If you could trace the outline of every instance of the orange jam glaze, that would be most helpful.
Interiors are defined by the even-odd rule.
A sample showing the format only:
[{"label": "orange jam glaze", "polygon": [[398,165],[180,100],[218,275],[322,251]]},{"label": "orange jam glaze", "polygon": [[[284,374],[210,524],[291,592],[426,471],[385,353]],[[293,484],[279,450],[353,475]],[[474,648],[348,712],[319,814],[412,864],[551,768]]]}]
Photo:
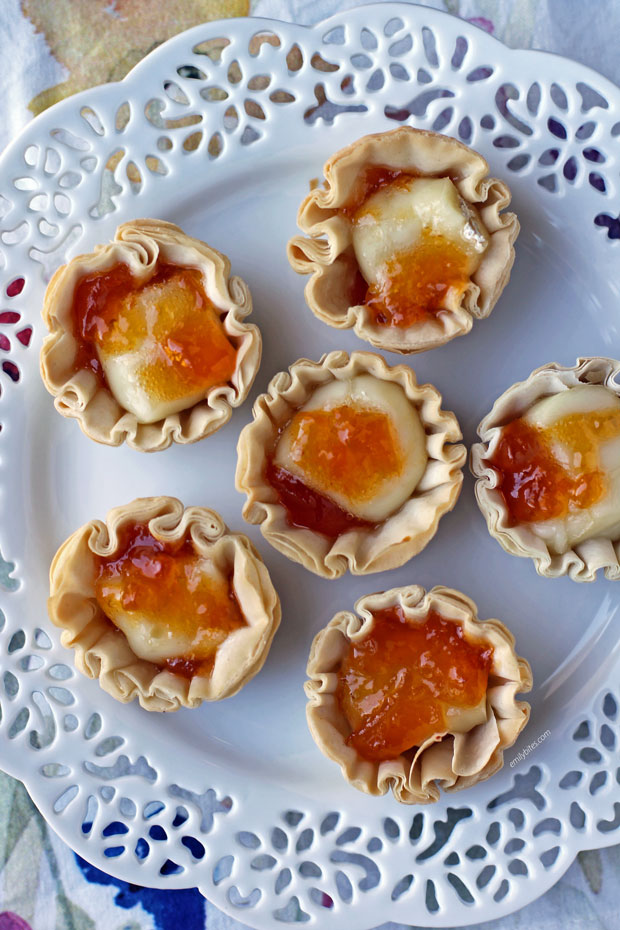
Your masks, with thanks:
[{"label": "orange jam glaze", "polygon": [[450,290],[456,291],[460,298],[469,282],[472,268],[469,256],[452,241],[442,236],[432,234],[424,230],[414,249],[397,254],[387,265],[385,274],[379,284],[368,287],[363,301],[368,308],[371,320],[375,325],[404,328],[436,319],[439,312],[445,308],[446,299]]},{"label": "orange jam glaze", "polygon": [[[494,453],[487,461],[499,474],[498,488],[505,502],[512,524],[544,521],[549,519],[565,517],[569,512],[590,507],[599,501],[605,493],[607,484],[604,472],[599,467],[599,444],[620,434],[620,414],[614,410],[575,414],[561,418],[550,428],[542,430],[520,418],[504,426]],[[568,470],[554,457],[552,446],[553,442],[561,442],[573,451],[573,470]]]},{"label": "orange jam glaze", "polygon": [[299,478],[270,460],[267,465],[265,476],[268,482],[277,493],[279,503],[285,508],[289,525],[312,530],[334,539],[353,528],[371,528],[374,524],[359,518],[341,508],[327,497],[309,487]]},{"label": "orange jam glaze", "polygon": [[219,311],[205,294],[200,272],[196,269],[160,263],[146,283],[137,284],[127,264],[120,263],[107,271],[84,276],[75,287],[73,302],[74,331],[79,342],[75,369],[89,368],[105,383],[105,379],[97,349],[108,355],[120,355],[140,348],[145,341],[149,340],[148,359],[141,372],[145,386],[155,398],[170,400],[228,381],[236,368],[236,352],[223,329]]},{"label": "orange jam glaze", "polygon": [[190,538],[174,542],[162,542],[151,534],[146,524],[126,524],[119,534],[119,546],[111,557],[98,557],[95,590],[97,602],[108,619],[120,606],[130,620],[133,612],[151,619],[161,618],[158,625],[175,633],[188,636],[196,643],[198,655],[190,654],[164,659],[160,665],[190,679],[194,674],[210,675],[218,646],[235,630],[247,625],[236,598],[231,579],[221,582],[207,576],[199,569],[197,556]]},{"label": "orange jam glaze", "polygon": [[429,737],[447,732],[444,708],[473,708],[481,702],[486,692],[493,652],[492,647],[471,643],[465,638],[462,627],[458,622],[446,620],[434,611],[429,612],[423,623],[414,625],[406,621],[401,607],[396,606],[375,612],[372,630],[362,641],[351,644],[340,668],[337,699],[352,731],[347,741],[361,756],[372,761],[392,759],[420,745]]},{"label": "orange jam glaze", "polygon": [[[291,458],[297,464],[321,486],[330,488],[353,499],[368,500],[385,478],[399,474],[404,466],[389,417],[380,412],[344,404],[326,410],[298,411],[290,421],[291,437]],[[266,475],[268,481],[275,488],[292,524],[308,528],[333,538],[353,527],[369,527],[373,525],[348,513],[324,495],[309,487],[300,479],[281,467],[269,463]]]},{"label": "orange jam glaze", "polygon": [[[351,298],[355,305],[365,304],[368,308],[371,321],[376,325],[403,328],[436,319],[437,315],[444,308],[448,290],[453,289],[461,295],[469,282],[473,270],[470,257],[451,240],[424,231],[414,249],[397,254],[388,264],[380,285],[369,286],[358,271],[353,285]],[[370,196],[383,187],[401,181],[408,182],[414,175],[374,164],[361,173],[346,204],[338,212],[352,220],[355,214]]]}]

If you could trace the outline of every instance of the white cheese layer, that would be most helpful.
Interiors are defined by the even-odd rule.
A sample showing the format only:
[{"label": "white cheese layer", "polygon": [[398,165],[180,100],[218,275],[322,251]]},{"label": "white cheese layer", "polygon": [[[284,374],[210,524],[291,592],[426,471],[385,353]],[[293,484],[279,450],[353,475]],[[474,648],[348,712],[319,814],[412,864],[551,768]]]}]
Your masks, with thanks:
[{"label": "white cheese layer", "polygon": [[449,178],[409,178],[401,177],[380,188],[368,198],[353,218],[352,235],[354,251],[361,272],[368,285],[379,285],[384,277],[386,264],[402,253],[413,250],[424,232],[450,240],[471,258],[471,273],[475,270],[488,244],[488,237],[476,215],[461,198],[455,186]]},{"label": "white cheese layer", "polygon": [[190,357],[192,348],[209,350],[213,372],[225,364],[226,356],[234,351],[207,301],[192,284],[174,276],[166,280],[148,283],[119,302],[116,317],[108,332],[96,348],[110,390],[121,406],[134,414],[140,423],[152,423],[191,407],[203,399],[211,385],[227,381],[226,375],[219,381],[197,352],[199,368],[195,367],[196,357]]},{"label": "white cheese layer", "polygon": [[145,375],[145,369],[158,354],[159,348],[155,340],[146,340],[139,349],[122,355],[106,356],[100,351],[99,355],[109,388],[121,406],[134,414],[139,422],[146,424],[153,423],[193,406],[205,397],[205,388],[171,399],[161,399],[151,393],[148,388],[148,379]]},{"label": "white cheese layer", "polygon": [[300,411],[328,410],[346,404],[362,410],[373,410],[384,414],[389,418],[403,466],[399,473],[385,478],[370,498],[360,499],[340,492],[323,484],[320,479],[293,459],[291,449],[293,430],[291,426],[285,429],[275,451],[274,462],[299,478],[310,487],[329,498],[346,511],[364,520],[380,522],[396,511],[413,493],[426,468],[427,458],[425,433],[416,410],[398,384],[381,380],[370,375],[361,375],[345,381],[332,381],[316,390]]},{"label": "white cheese layer", "polygon": [[[129,611],[122,604],[125,582],[122,576],[114,583],[108,583],[105,601],[105,615],[124,633],[134,653],[140,658],[157,664],[167,659],[190,656],[197,660],[210,657],[227,635],[223,629],[200,627],[200,616],[177,615],[168,611],[154,613],[140,609]],[[197,558],[185,567],[185,572],[189,589],[195,589],[211,583],[215,590],[226,590],[228,583],[224,576],[209,559]]]},{"label": "white cheese layer", "polygon": [[[574,506],[565,517],[529,524],[532,530],[546,542],[552,552],[562,553],[584,540],[595,537],[620,538],[620,434],[599,443],[598,447],[599,467],[604,473],[607,487],[604,496],[588,508],[579,509]],[[602,385],[579,385],[537,402],[524,417],[527,422],[541,429],[550,429],[564,418],[576,414],[591,414],[595,416],[597,412],[617,412],[620,416],[620,399],[614,392]],[[563,467],[573,474],[578,474],[581,464],[582,452],[556,437],[552,445],[553,455]]]}]

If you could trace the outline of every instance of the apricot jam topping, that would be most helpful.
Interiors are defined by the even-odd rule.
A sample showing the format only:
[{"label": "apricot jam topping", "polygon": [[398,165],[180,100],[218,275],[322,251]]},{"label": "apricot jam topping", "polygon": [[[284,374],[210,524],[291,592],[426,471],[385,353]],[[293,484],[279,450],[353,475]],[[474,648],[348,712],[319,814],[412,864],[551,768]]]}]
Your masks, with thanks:
[{"label": "apricot jam topping", "polygon": [[105,381],[100,355],[116,356],[140,350],[144,352],[144,360],[138,374],[146,390],[158,399],[172,400],[228,381],[236,368],[236,350],[228,339],[220,320],[220,313],[205,294],[199,270],[162,263],[145,283],[136,283],[127,264],[120,263],[107,271],[85,275],[75,287],[73,304],[74,330],[79,343],[75,369],[88,368]]},{"label": "apricot jam topping", "polygon": [[368,287],[364,302],[369,308],[371,320],[377,325],[404,328],[436,318],[438,313],[444,309],[448,292],[453,289],[460,298],[468,283],[473,269],[470,257],[451,240],[424,230],[414,249],[398,254],[388,264],[379,284]]},{"label": "apricot jam topping", "polygon": [[[436,319],[439,312],[461,297],[480,261],[480,252],[471,244],[477,233],[471,229],[469,238],[462,239],[459,233],[451,235],[442,224],[449,220],[449,228],[453,228],[454,216],[462,213],[457,191],[449,178],[418,178],[414,175],[383,166],[373,165],[365,169],[356,180],[346,204],[338,212],[352,222],[354,251],[358,255],[358,247],[379,251],[383,256],[370,275],[368,254],[365,259],[366,269],[354,276],[349,299],[356,305],[367,305],[371,322],[378,326],[405,328]],[[422,201],[417,200],[414,191],[415,184],[423,184],[426,179],[430,185],[446,181],[448,186],[435,206],[430,226],[428,210],[432,205],[422,194]],[[419,232],[412,231],[411,247],[403,239],[403,230],[409,220],[417,216],[423,225]],[[406,207],[401,199],[399,207],[395,206],[394,196],[398,191],[401,196],[413,198]],[[368,231],[360,241],[361,232],[373,227],[377,230],[372,240],[368,240]],[[374,195],[384,191],[389,199],[379,204]],[[392,254],[385,253],[386,246],[391,242],[394,235]],[[464,213],[462,219],[464,226],[469,222]],[[442,203],[448,212],[443,216]]]},{"label": "apricot jam topping", "polygon": [[[146,629],[161,657],[154,663],[187,677],[197,673],[210,674],[218,648],[231,632],[247,625],[236,598],[230,579],[208,575],[189,538],[173,542],[162,542],[151,534],[146,523],[127,524],[121,531],[118,549],[109,557],[98,557],[95,590],[97,602],[106,616],[127,634],[131,645],[131,627]],[[189,650],[180,655],[163,655],[168,643],[189,645]]]},{"label": "apricot jam topping", "polygon": [[290,525],[309,529],[334,539],[353,528],[369,528],[374,525],[349,513],[325,496],[311,488],[295,475],[269,460],[266,471],[267,480],[277,493],[279,502],[284,507]]},{"label": "apricot jam topping", "polygon": [[[330,489],[352,501],[369,500],[386,478],[400,475],[404,465],[392,422],[386,414],[377,410],[365,409],[345,403],[331,408],[297,412],[287,426],[291,437],[290,458],[314,484],[321,488]],[[349,513],[302,480],[285,469],[270,463],[266,476],[279,495],[280,503],[284,506],[293,525],[304,526],[334,538],[352,527],[368,527],[372,524]]]},{"label": "apricot jam topping", "polygon": [[323,487],[332,487],[337,491],[357,499],[367,499],[372,496],[379,483],[386,477],[398,474],[402,469],[403,464],[390,418],[384,412],[343,404],[324,410],[299,411],[292,419],[291,459]]},{"label": "apricot jam topping", "polygon": [[[520,417],[503,427],[497,447],[488,462],[498,473],[498,488],[505,502],[512,524],[538,522],[566,516],[572,511],[586,509],[597,503],[606,494],[607,484],[605,473],[600,467],[600,443],[620,435],[620,413],[616,410],[603,410],[598,412],[576,413],[561,418],[547,429],[539,429]],[[552,449],[556,442],[571,451],[568,467],[556,458]]]},{"label": "apricot jam topping", "polygon": [[401,607],[395,606],[375,612],[373,626],[369,634],[360,642],[352,642],[340,668],[337,698],[352,731],[347,741],[361,756],[372,761],[392,759],[419,746],[430,737],[448,732],[447,712],[472,709],[481,704],[485,697],[493,653],[492,648],[467,641],[460,623],[446,619],[431,610],[421,624],[407,622]]}]

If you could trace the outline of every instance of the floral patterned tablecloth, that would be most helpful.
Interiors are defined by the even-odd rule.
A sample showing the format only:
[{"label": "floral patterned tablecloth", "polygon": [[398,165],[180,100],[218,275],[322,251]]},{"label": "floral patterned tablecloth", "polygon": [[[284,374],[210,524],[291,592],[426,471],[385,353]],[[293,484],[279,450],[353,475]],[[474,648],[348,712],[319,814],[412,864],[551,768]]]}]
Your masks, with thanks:
[{"label": "floral patterned tablecloth", "polygon": [[[356,0],[160,0],[0,0],[0,90],[3,102],[3,119],[0,123],[0,148],[7,144],[31,117],[69,94],[106,81],[121,79],[149,50],[182,30],[208,19],[255,14],[310,24],[341,9],[357,5]],[[0,772],[0,930],[179,930],[242,930],[243,925],[219,912],[196,891],[156,891],[131,885],[106,875],[74,854],[46,825],[21,784]],[[514,47],[537,47],[555,51],[586,63],[620,84],[620,58],[616,47],[620,30],[620,0],[431,0],[426,4],[468,19]],[[582,853],[557,885],[543,897],[514,915],[483,925],[490,930],[543,927],[547,930],[582,930],[620,927],[620,847]],[[394,924],[386,924],[384,930],[398,930]]]}]

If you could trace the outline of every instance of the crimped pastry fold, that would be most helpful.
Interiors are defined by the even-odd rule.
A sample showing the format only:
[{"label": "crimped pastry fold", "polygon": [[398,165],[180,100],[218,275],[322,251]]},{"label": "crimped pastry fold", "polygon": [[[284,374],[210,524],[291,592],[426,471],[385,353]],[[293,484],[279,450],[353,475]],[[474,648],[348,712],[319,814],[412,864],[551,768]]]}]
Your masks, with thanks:
[{"label": "crimped pastry fold", "polygon": [[[361,791],[380,796],[391,789],[399,802],[410,804],[438,801],[440,789],[451,791],[463,789],[489,777],[502,767],[504,750],[513,744],[529,718],[530,705],[516,700],[516,695],[532,688],[530,664],[515,653],[513,636],[499,620],[479,620],[475,603],[460,592],[439,585],[426,593],[421,586],[412,585],[362,597],[355,604],[355,612],[339,612],[313,640],[307,668],[307,721],[314,740],[325,755],[339,764],[346,780]],[[382,762],[366,760],[346,741],[351,729],[336,696],[340,666],[352,642],[363,640],[373,627],[373,612],[400,605],[406,619],[413,624],[423,622],[429,611],[436,611],[444,618],[459,621],[468,641],[493,646],[493,655],[486,697],[486,720],[466,733],[438,733],[410,752]]]},{"label": "crimped pastry fold", "polygon": [[[514,242],[520,229],[515,213],[503,212],[511,200],[510,190],[503,181],[488,177],[489,166],[483,157],[457,140],[437,133],[405,126],[391,131],[365,136],[332,156],[324,166],[325,185],[317,187],[308,194],[299,208],[298,225],[304,235],[295,235],[288,243],[289,262],[297,273],[312,275],[305,289],[306,302],[319,319],[337,328],[353,328],[357,335],[379,348],[402,353],[413,353],[432,349],[470,331],[475,319],[483,319],[489,315],[508,281],[514,258]],[[460,297],[434,320],[421,322],[405,329],[381,326],[372,322],[364,305],[350,306],[350,292],[358,267],[353,248],[351,221],[338,212],[346,205],[359,175],[366,167],[378,165],[419,177],[448,177],[452,179],[464,203],[474,207],[489,237],[489,245],[469,283]]]},{"label": "crimped pastry fold", "polygon": [[[340,577],[348,570],[356,575],[385,570],[401,565],[420,551],[435,534],[441,516],[454,507],[462,486],[462,469],[466,456],[459,425],[453,413],[442,410],[440,393],[430,384],[418,385],[413,371],[405,365],[391,367],[375,353],[335,351],[323,356],[319,363],[302,358],[272,379],[265,394],[258,396],[253,409],[254,420],[242,430],[238,443],[237,488],[248,496],[242,513],[248,522],[258,524],[264,537],[278,550],[317,574],[330,578]],[[344,380],[366,373],[399,385],[416,409],[424,430],[428,459],[426,469],[412,495],[398,510],[373,529],[352,529],[333,540],[305,528],[291,526],[274,490],[265,478],[265,467],[280,431],[296,410],[304,404],[316,389],[334,379]]]},{"label": "crimped pastry fold", "polygon": [[[253,310],[249,288],[239,277],[231,276],[229,259],[203,242],[187,235],[174,224],[154,219],[137,219],[119,226],[111,243],[97,246],[94,252],[78,256],[56,271],[47,289],[42,314],[50,333],[44,341],[41,353],[41,374],[46,387],[54,396],[56,409],[63,415],[77,419],[84,433],[98,442],[115,446],[125,441],[138,451],[151,452],[167,448],[172,442],[191,443],[208,436],[228,421],[233,409],[245,400],[258,369],[261,357],[261,338],[259,328],[244,321]],[[75,370],[78,345],[74,332],[72,310],[75,288],[86,275],[108,271],[122,262],[128,266],[137,284],[146,281],[152,274],[159,260],[178,266],[197,269],[201,274],[206,295],[221,312],[223,330],[237,351],[236,367],[230,382],[208,388],[203,399],[186,409],[153,423],[139,422],[135,414],[125,409],[106,386],[101,384],[93,372],[85,368]]]},{"label": "crimped pastry fold", "polygon": [[478,504],[485,518],[490,533],[509,554],[532,558],[538,574],[548,577],[568,576],[576,581],[595,581],[597,570],[602,570],[609,580],[620,580],[620,538],[597,537],[584,540],[561,554],[551,551],[545,540],[526,523],[512,525],[505,502],[498,488],[498,474],[487,461],[497,447],[503,426],[523,415],[539,400],[582,384],[602,384],[620,397],[620,361],[603,357],[578,358],[574,366],[562,366],[557,363],[550,363],[535,370],[525,381],[514,384],[496,400],[491,411],[480,423],[477,433],[482,441],[471,446],[470,467],[476,479],[475,491]]},{"label": "crimped pastry fold", "polygon": [[[139,499],[110,511],[105,522],[92,520],[73,533],[58,550],[51,565],[48,610],[52,622],[62,629],[61,643],[75,650],[75,666],[89,678],[98,678],[102,688],[120,701],[127,702],[137,697],[143,708],[155,711],[172,711],[183,707],[197,707],[203,700],[216,701],[234,694],[262,668],[281,617],[280,602],[264,563],[246,536],[229,532],[217,513],[202,507],[184,507],[179,500],[168,496]],[[112,556],[118,548],[118,535],[124,526],[133,523],[146,523],[152,535],[164,542],[173,542],[190,537],[196,554],[211,560],[224,572],[231,574],[236,597],[247,625],[232,632],[218,648],[211,675],[186,678],[138,657],[131,648],[127,639],[104,614],[96,600],[95,587],[97,556]]]}]

